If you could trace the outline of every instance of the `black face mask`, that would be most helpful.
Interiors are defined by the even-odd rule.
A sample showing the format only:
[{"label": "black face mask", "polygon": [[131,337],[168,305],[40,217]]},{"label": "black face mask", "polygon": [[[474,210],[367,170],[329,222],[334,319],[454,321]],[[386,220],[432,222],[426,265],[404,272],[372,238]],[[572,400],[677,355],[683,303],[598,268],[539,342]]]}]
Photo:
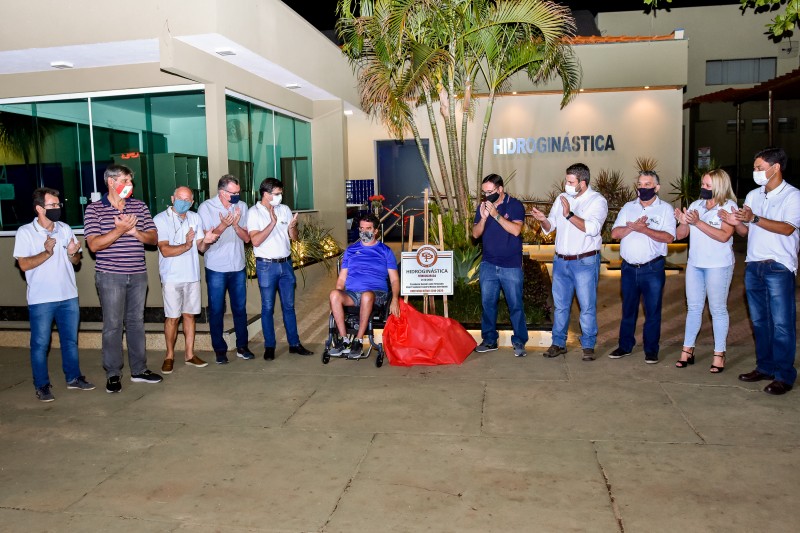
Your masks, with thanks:
[{"label": "black face mask", "polygon": [[700,191],[699,198],[704,200],[708,200],[712,198],[712,190],[708,189],[701,188]]},{"label": "black face mask", "polygon": [[638,188],[638,193],[640,200],[645,202],[651,200],[656,196],[656,192],[655,188]]},{"label": "black face mask", "polygon": [[45,215],[47,219],[53,222],[57,222],[60,220],[61,212],[61,208],[55,208],[51,209],[45,209]]},{"label": "black face mask", "polygon": [[485,200],[491,203],[492,203],[496,202],[499,198],[499,193],[495,192],[490,195],[486,196],[485,195]]}]

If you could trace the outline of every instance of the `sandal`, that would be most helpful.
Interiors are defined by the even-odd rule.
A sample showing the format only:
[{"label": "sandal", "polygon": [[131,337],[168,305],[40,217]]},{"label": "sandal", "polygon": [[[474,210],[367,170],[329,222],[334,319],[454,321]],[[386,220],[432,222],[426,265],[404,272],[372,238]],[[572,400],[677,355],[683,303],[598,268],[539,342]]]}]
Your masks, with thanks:
[{"label": "sandal", "polygon": [[693,347],[691,352],[686,350],[682,349],[681,353],[685,353],[690,356],[685,360],[680,360],[676,362],[675,366],[678,368],[685,368],[689,365],[694,365],[695,359],[693,352],[694,348]]},{"label": "sandal", "polygon": [[[710,367],[709,372],[712,373],[716,374],[720,373],[724,371],[724,366],[717,366],[712,364]],[[717,357],[721,358],[723,365],[724,365],[726,355],[724,351],[722,354],[714,354],[713,357]]]}]

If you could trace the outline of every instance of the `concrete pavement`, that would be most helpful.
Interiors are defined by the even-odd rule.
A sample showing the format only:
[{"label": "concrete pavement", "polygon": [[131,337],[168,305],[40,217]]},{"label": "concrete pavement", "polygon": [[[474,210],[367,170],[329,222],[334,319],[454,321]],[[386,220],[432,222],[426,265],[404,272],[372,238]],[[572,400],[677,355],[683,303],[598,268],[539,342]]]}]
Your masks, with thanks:
[{"label": "concrete pavement", "polygon": [[[50,368],[56,402],[42,404],[35,399],[26,349],[0,348],[0,531],[205,531],[354,532],[397,531],[571,531],[632,532],[792,530],[800,523],[800,508],[795,504],[800,470],[800,389],[778,398],[760,392],[764,384],[739,383],[736,374],[753,369],[753,344],[744,306],[740,261],[729,301],[732,323],[726,372],[710,375],[710,319],[703,324],[694,367],[675,369],[684,327],[683,273],[667,277],[660,365],[645,365],[640,346],[631,357],[611,361],[605,355],[615,347],[619,310],[619,274],[605,273],[600,284],[598,360],[582,363],[576,338],[571,333],[567,357],[544,359],[537,351],[516,359],[510,349],[470,356],[461,367],[375,367],[373,358],[358,362],[335,359],[323,367],[319,359],[327,323],[326,296],[334,281],[319,268],[310,273],[305,289],[297,291],[301,341],[317,353],[312,357],[290,356],[284,343],[273,362],[263,361],[257,341],[250,344],[259,358],[200,369],[180,365],[158,385],[131,383],[125,374],[122,394],[106,394],[98,350],[81,351],[82,370],[99,388],[88,392],[65,390],[58,350],[52,350]],[[161,353],[149,353],[150,369],[159,370]]]}]

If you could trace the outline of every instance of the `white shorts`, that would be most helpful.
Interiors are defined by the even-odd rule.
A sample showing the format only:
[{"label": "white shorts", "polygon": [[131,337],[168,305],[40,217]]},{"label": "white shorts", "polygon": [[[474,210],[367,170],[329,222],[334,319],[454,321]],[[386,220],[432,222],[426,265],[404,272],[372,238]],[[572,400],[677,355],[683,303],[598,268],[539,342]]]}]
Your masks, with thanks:
[{"label": "white shorts", "polygon": [[183,314],[199,314],[201,310],[201,294],[200,281],[195,282],[175,283],[163,283],[162,290],[164,309],[165,318],[179,318]]}]

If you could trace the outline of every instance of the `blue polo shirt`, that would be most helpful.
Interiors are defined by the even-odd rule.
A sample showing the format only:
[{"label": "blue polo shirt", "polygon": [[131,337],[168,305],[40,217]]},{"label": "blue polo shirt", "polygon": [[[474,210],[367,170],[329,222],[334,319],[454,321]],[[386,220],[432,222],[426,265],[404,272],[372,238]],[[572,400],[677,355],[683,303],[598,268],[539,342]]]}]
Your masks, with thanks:
[{"label": "blue polo shirt", "polygon": [[[522,268],[522,235],[514,236],[503,229],[497,221],[490,217],[486,221],[482,237],[483,253],[483,261],[504,268]],[[498,214],[510,221],[524,222],[525,212],[523,204],[518,200],[506,194],[502,202],[497,208]],[[475,215],[474,223],[477,224],[481,218],[479,205]]]},{"label": "blue polo shirt", "polygon": [[357,292],[372,291],[388,291],[387,280],[388,270],[397,270],[397,262],[391,249],[382,242],[378,242],[372,246],[365,246],[359,241],[346,248],[343,257],[341,267],[348,270],[345,286],[346,290]]}]

